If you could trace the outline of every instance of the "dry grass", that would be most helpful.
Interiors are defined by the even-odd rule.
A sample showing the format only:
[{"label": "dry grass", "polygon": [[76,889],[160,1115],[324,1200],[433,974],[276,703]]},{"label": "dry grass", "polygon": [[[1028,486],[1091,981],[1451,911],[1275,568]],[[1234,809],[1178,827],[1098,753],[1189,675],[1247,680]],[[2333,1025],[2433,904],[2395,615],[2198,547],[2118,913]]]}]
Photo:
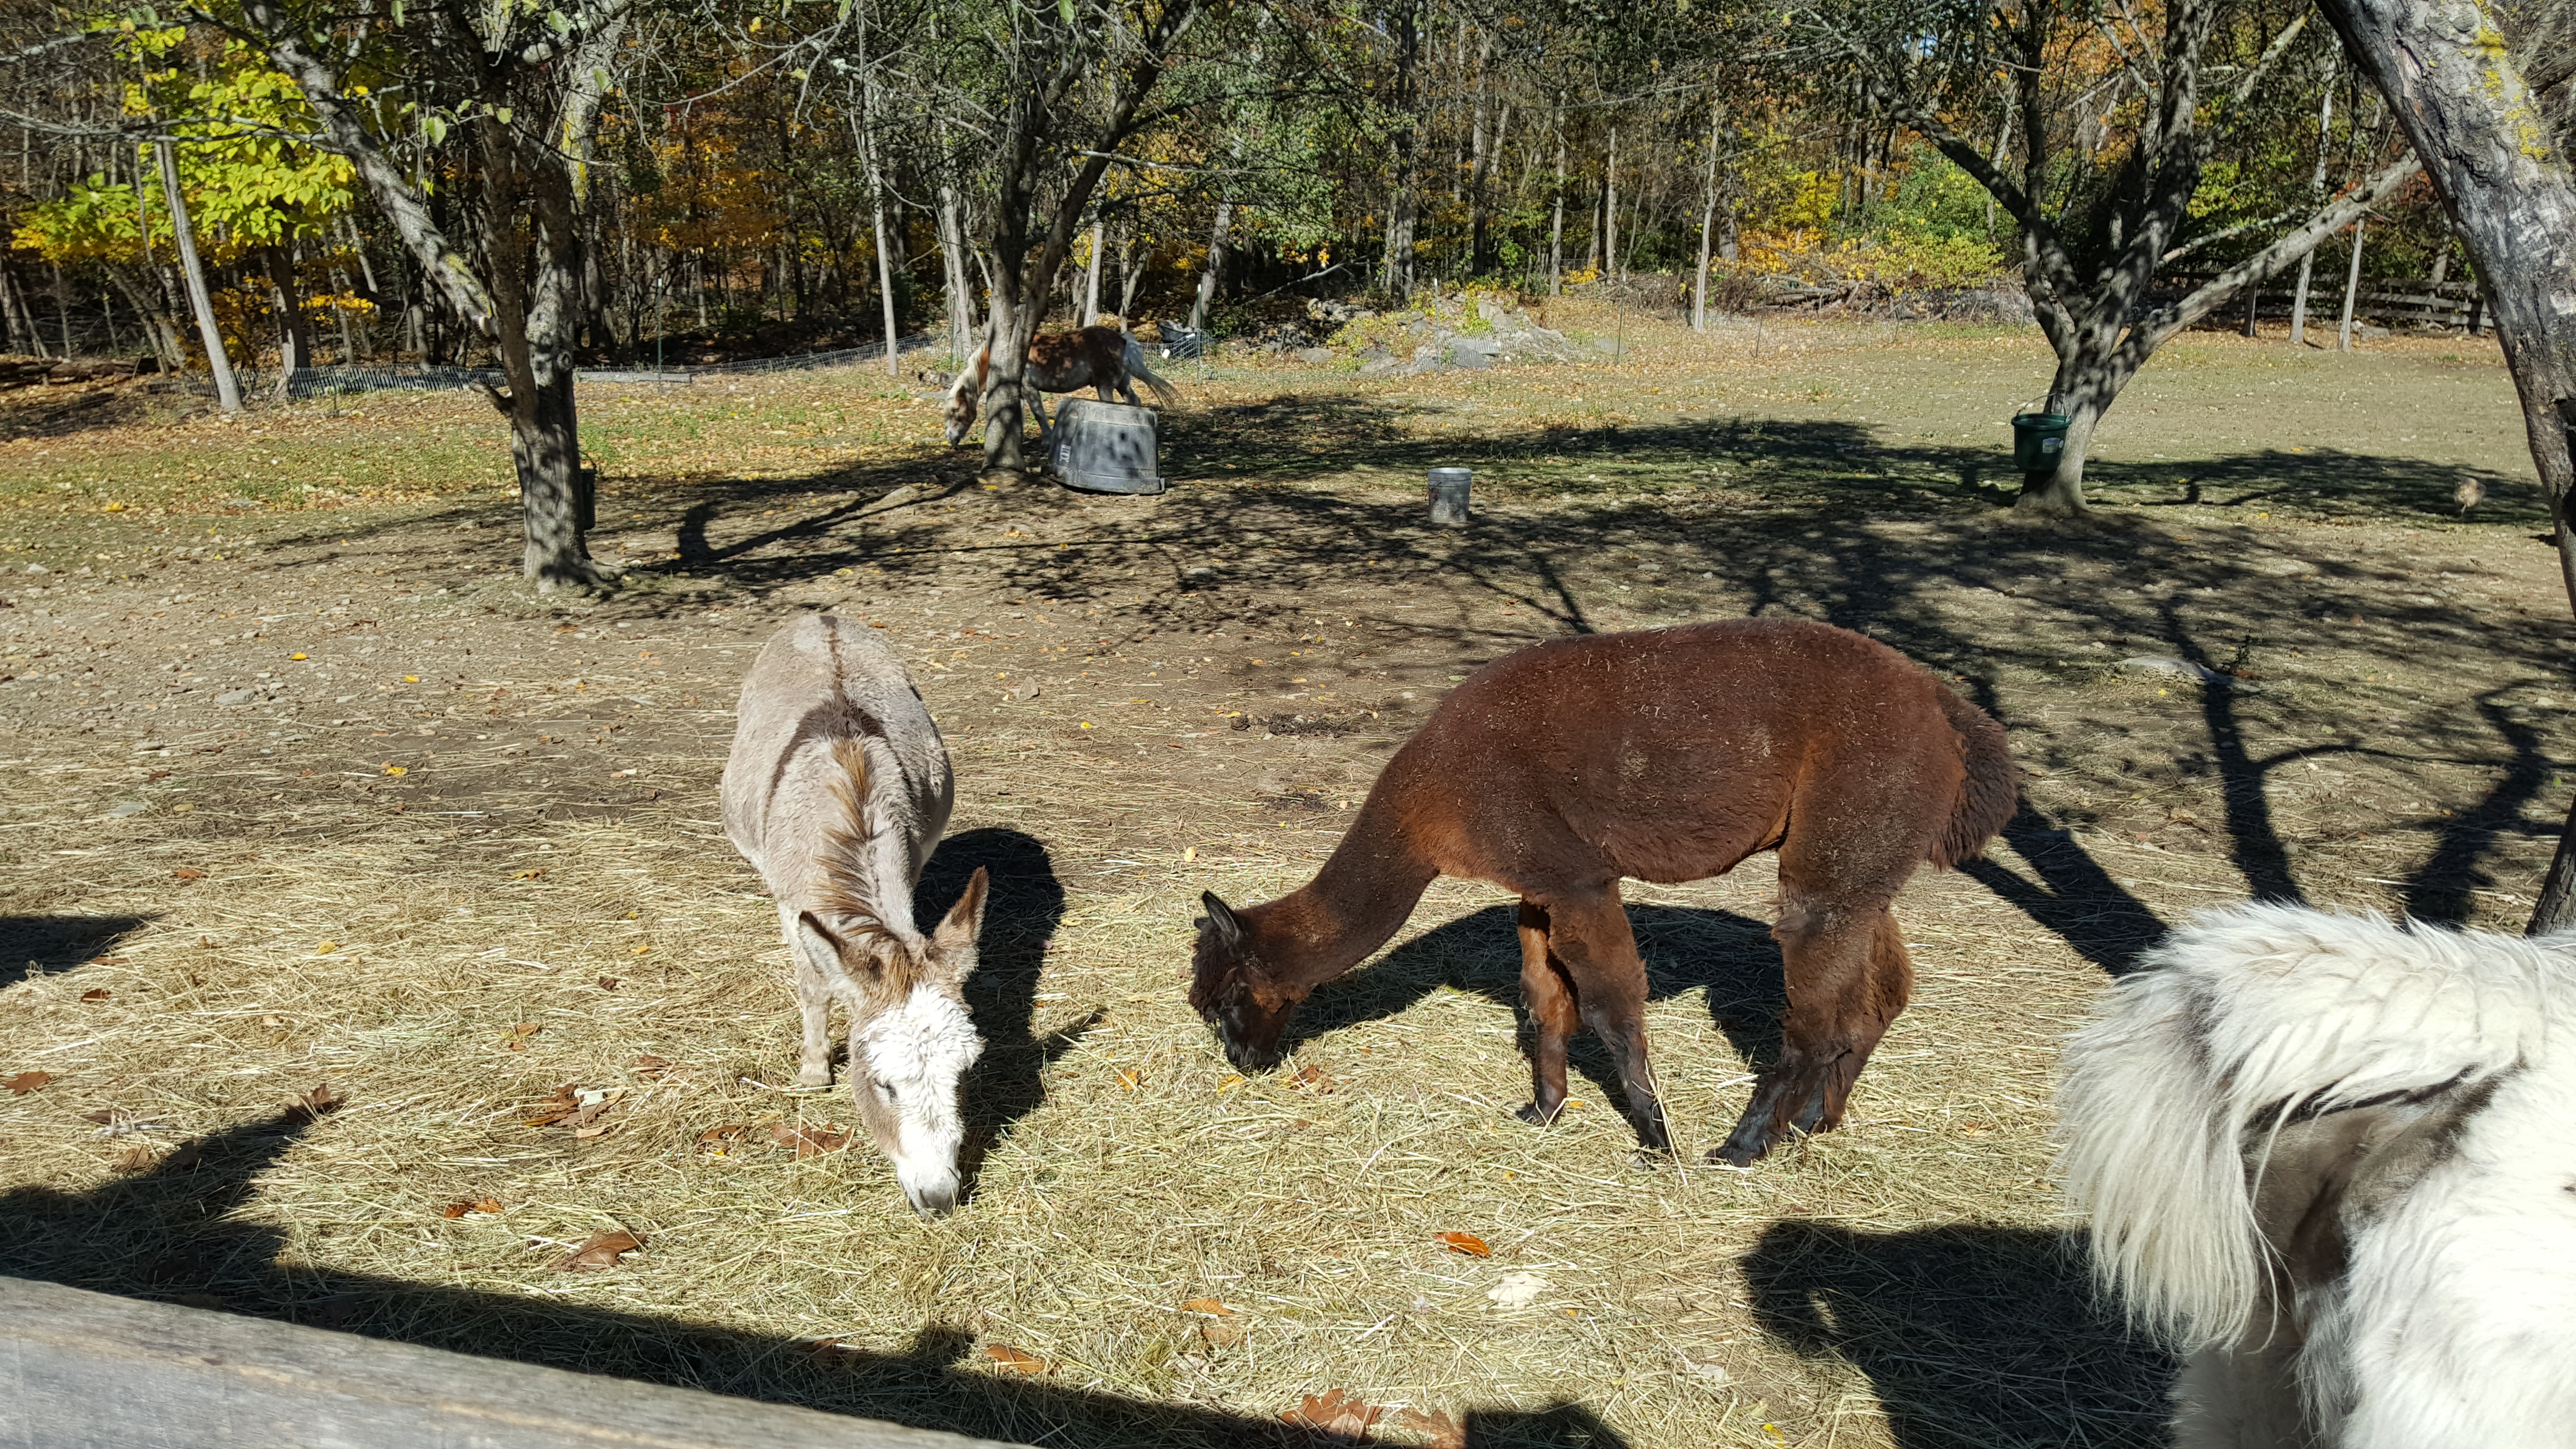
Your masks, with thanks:
[{"label": "dry grass", "polygon": [[[0,1070],[54,1078],[0,1102],[0,1261],[9,1271],[1048,1444],[1235,1443],[1323,1389],[1466,1418],[1475,1443],[1792,1445],[2150,1443],[2166,1365],[2090,1302],[2046,1178],[2053,1043],[2159,920],[2263,886],[2511,925],[2538,877],[2555,805],[2563,611],[2499,446],[2467,457],[2347,436],[2337,456],[2378,459],[2368,487],[2311,502],[2143,506],[2157,449],[2251,486],[2267,462],[2145,421],[2269,384],[2270,362],[2218,340],[2178,353],[2168,392],[2144,392],[2104,529],[2066,537],[1997,526],[1923,434],[1962,411],[2000,414],[2033,367],[2026,340],[1815,329],[1750,350],[1649,328],[1640,361],[1363,387],[1326,373],[1240,371],[1193,380],[1163,501],[959,488],[955,460],[894,447],[713,474],[721,439],[618,487],[601,549],[649,564],[617,599],[542,608],[461,568],[507,556],[500,501],[440,472],[400,497],[201,514],[186,492],[65,516],[53,472],[23,479],[16,561],[98,570],[8,594],[6,944]],[[1519,1126],[1510,917],[1489,887],[1441,882],[1392,951],[1315,999],[1291,1072],[1237,1079],[1182,1000],[1196,892],[1262,900],[1309,875],[1385,753],[1468,665],[1548,633],[1762,609],[1860,623],[1948,672],[2011,721],[2036,812],[1972,872],[1920,879],[1900,905],[1922,989],[1860,1083],[1849,1126],[1744,1173],[1639,1165],[1587,1040],[1568,1117],[1545,1133]],[[849,1127],[844,1090],[793,1090],[793,1009],[772,913],[712,819],[732,684],[777,617],[821,601],[888,623],[952,738],[962,805],[922,903],[940,909],[978,862],[998,877],[974,1008],[993,1046],[974,1088],[982,1162],[969,1208],[923,1223],[869,1149],[797,1157],[769,1129]],[[1635,890],[1658,1069],[1692,1161],[1732,1123],[1780,1010],[1766,860],[1718,883]],[[2392,433],[2416,384],[2511,418],[2502,374],[2396,351],[2371,374]],[[1483,449],[1496,487],[1469,536],[1419,528],[1418,462]],[[2227,652],[2247,633],[2262,692],[2202,691],[2108,668],[2127,653]],[[78,434],[85,477],[177,470],[170,435],[143,424]],[[2460,466],[2494,474],[2502,524],[2446,523],[2431,505]],[[914,407],[825,377],[768,393],[779,408]],[[612,1270],[556,1271],[566,1249],[615,1228],[646,1243]],[[564,1085],[617,1093],[587,1125],[533,1124]],[[254,420],[268,438],[337,437],[349,420],[304,410]],[[199,1160],[120,1172],[120,1155],[192,1142]],[[1978,396],[1889,416],[1910,383]],[[325,1082],[346,1105],[299,1123],[286,1104]],[[1545,1280],[1526,1304],[1495,1296],[1514,1273]],[[887,486],[951,480],[897,504]]]}]

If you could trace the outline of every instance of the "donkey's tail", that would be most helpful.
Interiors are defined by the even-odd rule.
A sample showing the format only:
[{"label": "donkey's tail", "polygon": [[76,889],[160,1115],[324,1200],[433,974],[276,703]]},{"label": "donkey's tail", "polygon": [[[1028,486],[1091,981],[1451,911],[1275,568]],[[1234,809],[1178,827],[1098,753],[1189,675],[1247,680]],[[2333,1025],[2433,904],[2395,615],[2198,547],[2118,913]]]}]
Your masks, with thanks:
[{"label": "donkey's tail", "polygon": [[1124,364],[1130,376],[1144,381],[1153,392],[1158,402],[1167,407],[1176,406],[1181,401],[1178,390],[1151,370],[1141,345],[1132,335],[1124,339]]},{"label": "donkey's tail", "polygon": [[2132,1316],[2192,1346],[2233,1340],[2247,1331],[2267,1269],[2253,1201],[2274,1134],[2295,1120],[2367,1104],[2420,1099],[2492,1078],[2539,1054],[2551,1034],[2550,999],[2576,1003],[2576,936],[2530,939],[2451,931],[2279,904],[2250,904],[2209,912],[2167,938],[2137,971],[2111,987],[2066,1047],[2057,1102],[2060,1169],[2070,1201],[2091,1212],[2095,1274],[2125,1294]]},{"label": "donkey's tail", "polygon": [[2003,727],[1988,714],[1944,686],[1937,686],[1943,712],[1964,743],[1967,770],[1949,822],[1934,850],[1932,864],[1946,869],[1975,856],[2015,814],[2019,803],[2016,774]]}]

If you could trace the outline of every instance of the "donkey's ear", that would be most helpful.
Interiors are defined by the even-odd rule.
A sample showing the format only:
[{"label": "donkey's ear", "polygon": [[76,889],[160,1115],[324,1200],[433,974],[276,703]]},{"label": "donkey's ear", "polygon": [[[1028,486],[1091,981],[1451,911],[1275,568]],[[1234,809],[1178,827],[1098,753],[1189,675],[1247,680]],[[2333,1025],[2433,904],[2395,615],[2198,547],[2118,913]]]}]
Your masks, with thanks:
[{"label": "donkey's ear", "polygon": [[971,877],[964,893],[939,924],[932,939],[935,946],[950,948],[972,945],[979,933],[988,896],[989,876],[986,868],[979,866]]},{"label": "donkey's ear", "polygon": [[815,970],[840,967],[848,958],[845,941],[821,921],[813,912],[801,912],[794,927],[795,945]]},{"label": "donkey's ear", "polygon": [[1211,933],[1218,944],[1230,951],[1240,948],[1246,934],[1246,925],[1236,912],[1211,891],[1202,893],[1202,903],[1208,914],[1197,923],[1202,930]]}]

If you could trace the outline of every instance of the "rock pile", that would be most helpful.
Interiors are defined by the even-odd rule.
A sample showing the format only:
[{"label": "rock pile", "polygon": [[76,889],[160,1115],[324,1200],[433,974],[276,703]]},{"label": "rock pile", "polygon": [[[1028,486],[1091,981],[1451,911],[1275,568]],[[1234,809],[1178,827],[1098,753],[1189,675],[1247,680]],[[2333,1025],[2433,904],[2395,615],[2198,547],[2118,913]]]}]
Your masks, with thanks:
[{"label": "rock pile", "polygon": [[1537,324],[1521,307],[1498,297],[1453,293],[1401,312],[1375,313],[1352,305],[1318,302],[1309,308],[1316,321],[1339,325],[1330,344],[1297,351],[1298,359],[1316,365],[1356,360],[1361,376],[1410,375],[1453,369],[1482,370],[1504,362],[1555,361],[1571,356],[1576,348],[1562,333]]}]

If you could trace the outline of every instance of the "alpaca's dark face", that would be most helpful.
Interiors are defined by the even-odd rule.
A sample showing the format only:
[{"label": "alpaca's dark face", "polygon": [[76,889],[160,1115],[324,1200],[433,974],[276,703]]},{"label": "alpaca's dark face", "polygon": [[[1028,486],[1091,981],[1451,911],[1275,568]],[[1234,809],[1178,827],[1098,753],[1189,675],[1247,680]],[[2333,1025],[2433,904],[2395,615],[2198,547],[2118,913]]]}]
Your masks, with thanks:
[{"label": "alpaca's dark face", "polygon": [[1245,1072],[1275,1069],[1281,1059],[1279,1040],[1298,999],[1271,987],[1263,978],[1259,962],[1250,945],[1249,933],[1241,918],[1211,893],[1202,896],[1210,914],[1198,920],[1190,1001],[1193,1009],[1214,1027],[1231,1063]]}]

